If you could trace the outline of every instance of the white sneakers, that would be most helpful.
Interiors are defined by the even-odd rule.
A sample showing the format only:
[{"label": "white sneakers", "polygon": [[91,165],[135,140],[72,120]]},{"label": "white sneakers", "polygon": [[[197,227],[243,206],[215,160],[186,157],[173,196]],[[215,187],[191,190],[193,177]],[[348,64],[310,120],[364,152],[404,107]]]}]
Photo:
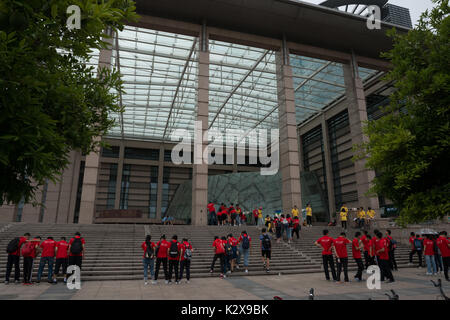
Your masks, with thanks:
[{"label": "white sneakers", "polygon": [[145,281],[144,285],[148,285],[148,283],[149,282]]},{"label": "white sneakers", "polygon": [[245,269],[245,273],[248,273],[248,269]]}]

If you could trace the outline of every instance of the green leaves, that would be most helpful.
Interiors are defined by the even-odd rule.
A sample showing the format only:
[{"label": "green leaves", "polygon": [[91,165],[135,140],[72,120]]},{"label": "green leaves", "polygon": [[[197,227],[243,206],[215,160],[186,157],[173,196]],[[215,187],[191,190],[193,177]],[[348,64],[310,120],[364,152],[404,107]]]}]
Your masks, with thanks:
[{"label": "green leaves", "polygon": [[[103,135],[115,124],[108,118],[109,113],[121,112],[115,92],[122,91],[119,74],[115,71],[101,71],[101,77],[97,78],[86,64],[91,48],[102,48],[103,31],[108,27],[115,29],[121,28],[126,21],[136,19],[136,14],[131,10],[132,2],[117,1],[77,0],[39,0],[25,1],[1,0],[0,5],[1,17],[8,17],[7,22],[3,18],[0,33],[0,203],[18,203],[23,196],[26,202],[32,202],[36,190],[48,179],[54,182],[68,163],[68,154],[70,150],[78,150],[87,153],[93,150],[96,145],[93,141],[94,137]],[[67,19],[66,8],[74,4],[81,8],[82,20],[81,29],[68,30],[66,24]],[[14,11],[25,17],[27,23],[22,23],[19,18],[11,24],[10,17]],[[57,49],[64,50],[62,55]]]},{"label": "green leaves", "polygon": [[401,223],[418,222],[445,216],[449,213],[450,199],[450,149],[450,33],[450,21],[448,0],[437,0],[435,8],[423,16],[417,27],[405,35],[398,35],[394,29],[388,32],[394,42],[393,50],[382,55],[392,61],[394,67],[386,77],[386,81],[393,81],[397,90],[391,97],[390,105],[385,108],[389,114],[378,120],[368,123],[364,131],[370,138],[368,143],[358,146],[358,158],[368,156],[367,166],[377,172],[372,191],[393,201],[401,209]]}]

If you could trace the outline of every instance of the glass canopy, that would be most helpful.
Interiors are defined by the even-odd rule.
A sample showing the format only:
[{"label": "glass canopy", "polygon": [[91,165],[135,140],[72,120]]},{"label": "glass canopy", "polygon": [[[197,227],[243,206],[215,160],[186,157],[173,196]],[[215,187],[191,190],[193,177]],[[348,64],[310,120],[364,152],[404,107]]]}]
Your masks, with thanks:
[{"label": "glass canopy", "polygon": [[[124,85],[124,93],[119,97],[125,111],[121,115],[115,114],[110,116],[116,120],[116,126],[108,133],[107,137],[161,141],[170,141],[171,133],[176,129],[186,129],[193,133],[196,109],[198,79],[197,74],[199,40],[195,37],[129,26],[126,26],[113,41],[112,64],[120,71]],[[275,51],[214,40],[209,40],[210,59],[209,76],[209,128],[220,130],[235,129],[245,130],[278,128],[278,109],[276,76]],[[345,91],[342,64],[290,54],[290,63],[293,70],[297,123],[301,123],[344,95]],[[374,70],[359,68],[361,79],[366,80],[378,72]],[[90,63],[97,63],[98,53],[97,58],[91,59]]]}]

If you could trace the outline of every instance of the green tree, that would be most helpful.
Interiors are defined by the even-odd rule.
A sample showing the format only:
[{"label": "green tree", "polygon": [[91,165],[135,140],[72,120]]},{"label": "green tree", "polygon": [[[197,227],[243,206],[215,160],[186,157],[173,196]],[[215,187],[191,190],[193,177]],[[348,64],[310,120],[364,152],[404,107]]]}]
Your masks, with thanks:
[{"label": "green tree", "polygon": [[423,13],[417,26],[406,34],[400,34],[393,30],[388,33],[394,42],[393,49],[382,55],[392,62],[393,68],[386,77],[386,81],[394,81],[396,92],[391,96],[389,105],[385,109],[387,115],[378,120],[369,122],[365,128],[365,132],[369,138],[369,142],[360,146],[358,157],[367,157],[367,167],[378,172],[371,191],[392,200],[400,210],[400,223],[412,223],[442,217],[450,213],[450,48],[449,38],[450,28],[449,5],[448,0],[433,0],[436,4],[432,10]]},{"label": "green tree", "polygon": [[[95,74],[96,68],[87,66],[91,49],[99,49],[107,47],[105,30],[122,30],[126,21],[136,21],[138,17],[135,12],[134,2],[128,0],[0,0],[0,205],[4,203],[17,203],[23,198],[28,202],[33,202],[35,193],[38,187],[43,185],[47,179],[55,182],[68,163],[68,151],[76,150],[86,153],[96,149],[99,143],[92,138],[103,134],[115,124],[108,115],[112,112],[121,112],[116,95],[122,91],[122,83],[117,71],[103,68]],[[81,24],[79,29],[68,29],[67,22],[70,15],[66,12],[69,5],[77,5],[81,10]]]}]

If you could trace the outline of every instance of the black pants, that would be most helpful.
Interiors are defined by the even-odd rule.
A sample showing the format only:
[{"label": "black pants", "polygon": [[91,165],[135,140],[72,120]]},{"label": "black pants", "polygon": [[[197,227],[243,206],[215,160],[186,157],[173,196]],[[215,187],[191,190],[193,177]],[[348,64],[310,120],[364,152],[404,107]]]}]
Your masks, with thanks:
[{"label": "black pants", "polygon": [[31,257],[24,257],[23,264],[24,283],[28,283],[31,282],[31,276],[33,264],[33,258]]},{"label": "black pants", "polygon": [[384,281],[386,277],[387,278],[392,281],[394,281],[394,280],[389,264],[389,260],[385,260],[381,259],[378,258],[378,264],[380,268],[381,272],[381,281]]},{"label": "black pants", "polygon": [[236,223],[236,219],[237,215],[235,214],[231,214],[231,225],[235,225]]},{"label": "black pants", "polygon": [[161,263],[163,263],[163,267],[165,278],[165,280],[169,280],[167,266],[167,258],[158,258],[156,259],[155,276],[155,282],[158,278],[158,276]]},{"label": "black pants", "polygon": [[169,260],[169,275],[168,280],[171,281],[173,273],[175,274],[175,281],[178,282],[179,276],[179,263],[178,259],[176,260]]},{"label": "black pants", "polygon": [[213,259],[210,270],[214,270],[214,266],[217,259],[220,259],[220,265],[221,273],[226,273],[226,267],[224,259],[225,258],[225,254],[215,254],[213,258]]},{"label": "black pants", "polygon": [[15,271],[15,281],[19,281],[20,279],[20,256],[18,255],[8,255],[7,265],[6,272],[6,281],[10,282],[9,281],[10,275],[12,270],[12,266],[14,265]]},{"label": "black pants", "polygon": [[341,221],[341,224],[343,229],[347,229],[347,221]]},{"label": "black pants", "polygon": [[389,265],[391,270],[396,270],[398,269],[395,257],[395,249],[393,249],[389,251]]},{"label": "black pants", "polygon": [[340,259],[336,259],[337,265],[337,280],[340,281],[340,277],[342,269],[343,269],[344,273],[344,279],[347,283],[349,281],[348,274],[348,258],[338,258]]},{"label": "black pants", "polygon": [[364,251],[364,257],[365,265],[365,269],[369,268],[367,267],[371,265],[371,258],[368,251]]},{"label": "black pants", "polygon": [[361,258],[355,258],[355,262],[357,263],[358,269],[356,274],[355,277],[356,278],[360,280],[362,280],[362,273],[364,269],[364,266]]},{"label": "black pants", "polygon": [[62,266],[62,274],[66,276],[68,263],[68,258],[57,258],[56,261],[55,266],[55,270],[54,274],[57,275],[59,274],[59,271]]},{"label": "black pants", "polygon": [[255,217],[255,225],[258,225],[258,217]]},{"label": "black pants", "polygon": [[186,279],[189,280],[190,280],[190,270],[191,260],[182,260],[180,263],[180,271],[179,280],[181,281],[183,277],[183,272],[185,268],[186,270]]},{"label": "black pants", "polygon": [[312,225],[312,216],[306,216],[307,220],[307,225]]},{"label": "black pants", "polygon": [[333,257],[332,255],[322,255],[323,261],[324,270],[325,274],[327,280],[330,280],[328,265],[330,266],[331,271],[333,279],[333,280],[337,280],[335,267]]},{"label": "black pants", "polygon": [[298,240],[299,238],[299,229],[297,228],[296,230],[294,227],[293,232],[293,234],[296,234],[297,238]]},{"label": "black pants", "polygon": [[443,271],[443,267],[441,261],[441,255],[437,254],[435,254],[434,259],[435,257],[436,269],[436,270],[441,272]]},{"label": "black pants", "polygon": [[69,256],[69,263],[68,261],[69,266],[71,265],[75,265],[79,267],[81,271],[82,265],[82,258],[84,257],[80,256]]},{"label": "black pants", "polygon": [[450,265],[450,257],[442,257],[443,261],[444,273],[446,279],[449,280],[448,270]]}]

